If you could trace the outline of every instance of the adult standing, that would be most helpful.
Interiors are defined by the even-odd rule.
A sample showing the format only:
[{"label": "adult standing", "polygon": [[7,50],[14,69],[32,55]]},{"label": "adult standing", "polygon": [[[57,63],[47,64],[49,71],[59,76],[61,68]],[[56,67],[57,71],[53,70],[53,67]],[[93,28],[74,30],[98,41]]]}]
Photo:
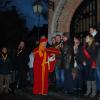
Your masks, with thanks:
[{"label": "adult standing", "polygon": [[94,97],[96,94],[96,66],[97,52],[98,48],[94,41],[94,40],[93,36],[89,35],[86,36],[86,40],[87,46],[84,48],[83,49],[84,57],[83,64],[86,69],[86,77],[87,75],[86,80],[86,93],[83,95],[87,96],[90,95],[90,97]]},{"label": "adult standing", "polygon": [[46,48],[47,42],[47,38],[44,37],[40,39],[40,42],[39,47],[35,48],[34,51],[34,66],[33,64],[34,68],[33,72],[34,74],[34,81],[33,90],[33,94],[38,95],[38,94],[40,95],[44,95],[48,94],[48,76],[49,72],[53,71],[54,69],[55,58],[54,55],[55,54],[59,53],[59,51],[51,48]]},{"label": "adult standing", "polygon": [[100,25],[98,25],[97,29],[95,26],[91,26],[90,29],[90,34],[93,36],[97,46],[99,46],[97,59],[96,61],[97,63],[96,64],[97,68],[96,66],[97,74],[97,90],[100,90],[100,85],[99,87],[100,81]]},{"label": "adult standing", "polygon": [[98,30],[97,30],[95,26],[91,26],[89,32],[94,38],[96,43],[96,45],[100,45],[100,34]]},{"label": "adult standing", "polygon": [[17,88],[24,88],[26,86],[26,82],[28,69],[27,63],[28,59],[28,56],[26,50],[24,41],[21,41],[18,46],[15,59],[16,73],[16,78]]},{"label": "adult standing", "polygon": [[[64,81],[64,73],[63,66],[61,66],[61,60],[62,62],[61,58],[62,60],[62,55],[60,54],[55,56],[57,57],[56,58],[55,71],[56,84],[56,88],[58,91],[63,89]],[[61,35],[59,34],[58,33],[55,37],[56,43],[55,44],[55,48],[59,50],[60,50],[61,53],[62,45],[63,44],[61,40]]]},{"label": "adult standing", "polygon": [[8,50],[5,46],[4,48],[3,46],[2,51],[0,55],[0,94],[3,90],[5,85],[5,92],[8,93],[9,93],[9,89],[10,79],[10,71],[12,70],[12,66],[11,59],[8,54]]},{"label": "adult standing", "polygon": [[72,93],[73,91],[73,82],[72,71],[74,60],[74,54],[73,47],[71,43],[71,41],[69,41],[68,33],[63,33],[62,38],[64,42],[62,50],[62,65],[64,69],[64,89],[65,93]]}]

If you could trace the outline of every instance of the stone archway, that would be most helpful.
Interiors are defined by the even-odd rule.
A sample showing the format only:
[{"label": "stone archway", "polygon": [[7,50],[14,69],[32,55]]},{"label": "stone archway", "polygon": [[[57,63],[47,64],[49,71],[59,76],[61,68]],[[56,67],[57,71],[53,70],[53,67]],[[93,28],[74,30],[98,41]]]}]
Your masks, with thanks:
[{"label": "stone archway", "polygon": [[[49,34],[50,32],[49,36],[50,34],[49,38],[57,32],[69,32],[70,30],[70,26],[72,18],[76,10],[82,2],[84,0],[59,0],[59,1],[56,6],[55,8],[55,12],[54,10],[53,15],[51,19],[49,17]],[[58,0],[54,0],[55,4]]]},{"label": "stone archway", "polygon": [[68,0],[60,0],[55,10],[52,21],[51,26],[51,33],[54,33],[56,31],[57,23],[59,20],[60,16],[62,13],[63,8],[65,4],[67,1]]}]

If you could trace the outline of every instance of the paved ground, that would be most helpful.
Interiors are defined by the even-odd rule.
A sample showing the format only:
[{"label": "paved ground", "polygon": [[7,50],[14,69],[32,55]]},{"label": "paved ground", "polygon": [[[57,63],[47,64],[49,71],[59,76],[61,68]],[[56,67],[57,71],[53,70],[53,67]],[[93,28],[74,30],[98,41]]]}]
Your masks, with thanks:
[{"label": "paved ground", "polygon": [[30,100],[25,97],[26,96],[22,96],[15,94],[17,95],[13,94],[15,95],[11,94],[0,94],[0,100]]},{"label": "paved ground", "polygon": [[1,94],[0,96],[0,100],[63,100],[61,99],[56,97],[50,96],[36,96],[25,94],[23,92],[23,95],[13,94]]},{"label": "paved ground", "polygon": [[58,92],[50,91],[48,95],[46,96],[34,96],[31,91],[31,89],[27,89],[23,90],[19,90],[15,91],[15,94],[10,94],[12,93],[8,94],[1,94],[0,96],[0,100],[99,100],[97,98],[93,99],[89,98],[86,98],[80,95],[81,96],[76,95],[72,95],[64,94],[60,92]]}]

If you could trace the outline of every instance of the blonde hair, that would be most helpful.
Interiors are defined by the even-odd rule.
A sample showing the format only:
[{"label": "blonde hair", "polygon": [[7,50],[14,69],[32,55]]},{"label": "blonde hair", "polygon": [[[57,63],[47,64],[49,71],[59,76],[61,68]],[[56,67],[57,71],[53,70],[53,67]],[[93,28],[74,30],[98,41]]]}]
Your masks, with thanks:
[{"label": "blonde hair", "polygon": [[89,46],[93,44],[95,41],[94,37],[91,35],[87,35],[89,38],[88,46],[89,44]]}]

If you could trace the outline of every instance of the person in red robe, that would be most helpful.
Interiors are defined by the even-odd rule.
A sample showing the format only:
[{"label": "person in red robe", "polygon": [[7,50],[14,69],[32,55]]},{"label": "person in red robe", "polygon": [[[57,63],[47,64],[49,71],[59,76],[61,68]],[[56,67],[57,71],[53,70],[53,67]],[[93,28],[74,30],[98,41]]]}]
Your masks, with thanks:
[{"label": "person in red robe", "polygon": [[48,76],[49,72],[55,71],[54,70],[54,65],[56,61],[55,58],[55,54],[59,54],[60,52],[57,50],[53,48],[46,48],[47,40],[47,38],[43,37],[45,38],[41,38],[40,41],[39,47],[34,49],[33,54],[34,52],[34,64],[33,62],[34,66],[34,71],[33,69],[34,77],[34,81],[33,90],[33,94],[35,95],[39,94],[40,95],[46,95],[48,92]]}]

